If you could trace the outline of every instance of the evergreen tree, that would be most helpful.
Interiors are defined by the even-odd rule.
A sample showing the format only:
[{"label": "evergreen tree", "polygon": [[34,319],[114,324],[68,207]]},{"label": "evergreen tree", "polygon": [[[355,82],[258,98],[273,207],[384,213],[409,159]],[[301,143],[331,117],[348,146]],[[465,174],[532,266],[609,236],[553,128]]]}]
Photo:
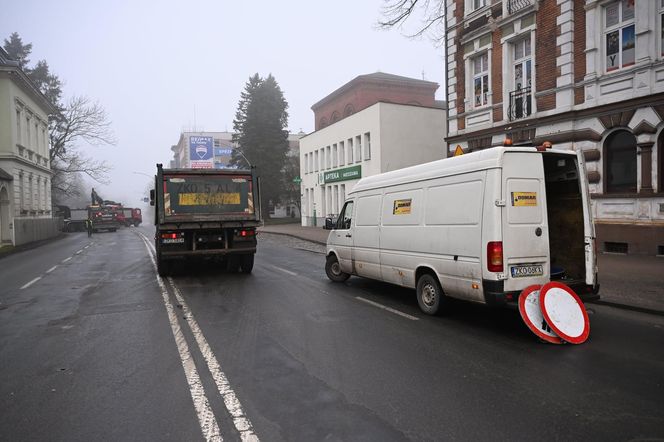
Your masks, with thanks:
[{"label": "evergreen tree", "polygon": [[4,48],[11,59],[17,61],[22,69],[27,72],[27,66],[30,60],[28,58],[32,49],[32,43],[23,44],[22,40],[17,32],[13,32],[8,39],[4,39]]},{"label": "evergreen tree", "polygon": [[231,164],[242,167],[248,164],[256,167],[258,174],[261,178],[261,193],[262,205],[278,203],[284,191],[284,184],[282,178],[288,147],[288,132],[286,128],[288,122],[287,103],[277,82],[271,74],[265,79],[256,74],[249,79],[241,96],[234,122],[234,141],[238,144],[238,148],[233,153]]}]

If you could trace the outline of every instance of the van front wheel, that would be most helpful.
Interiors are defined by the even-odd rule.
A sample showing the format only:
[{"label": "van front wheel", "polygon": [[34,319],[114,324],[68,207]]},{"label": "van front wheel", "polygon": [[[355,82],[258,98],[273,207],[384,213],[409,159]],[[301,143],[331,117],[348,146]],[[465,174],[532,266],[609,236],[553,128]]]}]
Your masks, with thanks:
[{"label": "van front wheel", "polygon": [[329,279],[335,282],[343,282],[347,280],[350,276],[349,274],[343,272],[340,267],[339,263],[335,255],[331,255],[326,258],[325,270]]},{"label": "van front wheel", "polygon": [[418,280],[416,290],[418,305],[423,312],[430,315],[436,315],[439,311],[443,302],[444,302],[442,289],[437,279],[433,276],[429,274],[422,274]]}]

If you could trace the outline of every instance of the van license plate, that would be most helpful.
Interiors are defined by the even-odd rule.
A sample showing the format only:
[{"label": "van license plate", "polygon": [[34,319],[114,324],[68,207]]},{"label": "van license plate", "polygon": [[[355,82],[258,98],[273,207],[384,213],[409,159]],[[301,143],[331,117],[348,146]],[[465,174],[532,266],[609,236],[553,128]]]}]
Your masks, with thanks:
[{"label": "van license plate", "polygon": [[514,278],[524,277],[539,276],[543,275],[543,265],[519,265],[517,266],[511,266],[510,271],[511,269],[511,276]]},{"label": "van license plate", "polygon": [[184,243],[184,238],[175,238],[173,239],[169,238],[165,238],[167,239],[162,239],[162,243],[165,244],[171,244]]}]

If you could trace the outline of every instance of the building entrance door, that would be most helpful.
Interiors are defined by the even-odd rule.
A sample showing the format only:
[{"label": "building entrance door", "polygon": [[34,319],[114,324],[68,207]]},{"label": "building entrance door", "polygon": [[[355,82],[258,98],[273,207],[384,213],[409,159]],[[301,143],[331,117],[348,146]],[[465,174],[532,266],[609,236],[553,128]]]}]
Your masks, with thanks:
[{"label": "building entrance door", "polygon": [[10,212],[9,197],[7,189],[4,185],[3,187],[0,187],[0,245],[7,243],[11,244],[10,229],[9,230],[10,218],[9,214]]}]

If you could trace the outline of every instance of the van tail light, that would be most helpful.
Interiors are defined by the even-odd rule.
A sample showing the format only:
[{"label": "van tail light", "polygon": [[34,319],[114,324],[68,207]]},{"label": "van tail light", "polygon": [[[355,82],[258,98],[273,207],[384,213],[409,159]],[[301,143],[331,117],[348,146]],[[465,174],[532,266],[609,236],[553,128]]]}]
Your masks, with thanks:
[{"label": "van tail light", "polygon": [[487,245],[487,259],[488,271],[493,272],[503,272],[503,248],[502,241],[496,241],[494,242],[489,242]]}]

